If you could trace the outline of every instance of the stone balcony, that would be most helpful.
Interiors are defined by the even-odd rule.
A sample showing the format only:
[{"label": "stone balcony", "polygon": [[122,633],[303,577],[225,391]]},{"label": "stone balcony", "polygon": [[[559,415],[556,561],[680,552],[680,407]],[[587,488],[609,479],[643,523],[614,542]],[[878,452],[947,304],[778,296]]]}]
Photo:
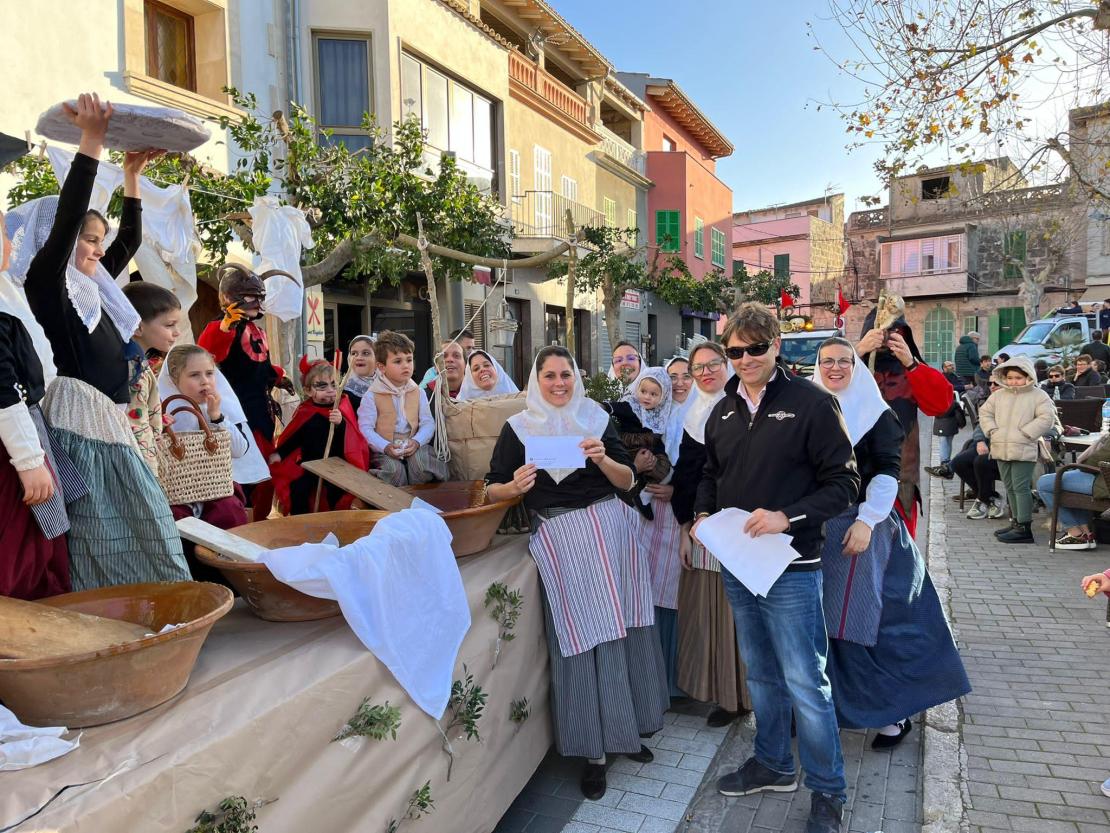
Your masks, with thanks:
[{"label": "stone balcony", "polygon": [[597,128],[602,138],[600,149],[603,153],[619,162],[642,176],[647,176],[647,156],[645,152],[638,150],[631,144],[603,126]]},{"label": "stone balcony", "polygon": [[589,108],[585,99],[575,91],[554,77],[525,55],[514,49],[508,52],[508,69],[510,81],[510,92],[533,107],[545,113],[559,117],[569,127],[585,133],[583,138],[595,142],[599,139],[589,122]]}]

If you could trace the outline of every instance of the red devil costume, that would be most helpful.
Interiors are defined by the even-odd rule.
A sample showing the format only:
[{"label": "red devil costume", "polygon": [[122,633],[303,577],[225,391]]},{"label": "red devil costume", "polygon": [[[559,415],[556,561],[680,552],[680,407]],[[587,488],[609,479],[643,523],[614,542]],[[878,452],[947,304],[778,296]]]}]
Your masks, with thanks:
[{"label": "red devil costume", "polygon": [[[912,331],[903,317],[899,317],[887,330],[901,335],[914,358],[914,363],[907,369],[887,347],[880,348],[875,355],[874,376],[884,399],[897,416],[905,432],[902,448],[898,498],[895,507],[903,519],[911,536],[915,537],[917,520],[921,498],[919,487],[920,465],[918,422],[918,411],[933,417],[942,415],[951,407],[954,394],[952,386],[941,372],[925,363],[915,342]],[[874,308],[863,322],[863,334],[868,333],[875,325],[876,312]],[[870,363],[871,353],[861,358],[864,363]]]},{"label": "red devil costume", "polygon": [[[283,458],[270,466],[278,504],[284,513],[293,515],[350,508],[353,497],[337,487],[326,483],[321,491],[318,509],[314,504],[319,478],[302,469],[300,462],[323,459],[331,424],[328,418],[333,406],[317,404],[307,398],[298,407],[287,426],[283,430],[274,452]],[[358,426],[357,415],[346,396],[342,394],[338,401],[338,408],[343,419],[335,428],[329,456],[342,458],[362,471],[369,470],[370,449]],[[302,379],[315,364],[327,363],[321,360],[310,363],[305,356],[301,361]]]}]

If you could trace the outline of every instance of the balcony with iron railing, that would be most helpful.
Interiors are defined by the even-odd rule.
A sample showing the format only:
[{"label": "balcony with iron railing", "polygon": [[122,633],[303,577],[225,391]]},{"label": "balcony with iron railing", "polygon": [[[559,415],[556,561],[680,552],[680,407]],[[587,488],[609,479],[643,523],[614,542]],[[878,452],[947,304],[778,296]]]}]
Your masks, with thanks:
[{"label": "balcony with iron railing", "polygon": [[589,110],[586,100],[572,89],[558,80],[525,55],[514,49],[509,51],[509,75],[511,82],[515,82],[531,92],[582,126],[589,128]]},{"label": "balcony with iron railing", "polygon": [[[552,191],[528,191],[510,199],[509,210],[514,237],[521,240],[550,239],[564,239],[568,237],[567,219],[568,211],[575,229],[605,226],[605,218],[603,213]],[[534,244],[524,244],[517,246],[514,240],[514,250],[529,251],[534,250]]]},{"label": "balcony with iron railing", "polygon": [[642,176],[646,176],[647,164],[646,166],[647,156],[645,152],[638,150],[631,144],[604,126],[596,128],[602,137],[601,151]]}]

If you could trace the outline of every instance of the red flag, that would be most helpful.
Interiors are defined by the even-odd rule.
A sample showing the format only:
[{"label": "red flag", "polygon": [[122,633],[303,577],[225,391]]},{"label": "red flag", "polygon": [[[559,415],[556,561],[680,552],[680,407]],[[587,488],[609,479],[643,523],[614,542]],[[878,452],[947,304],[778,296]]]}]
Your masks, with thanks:
[{"label": "red flag", "polygon": [[850,308],[850,303],[845,298],[840,287],[838,285],[837,301],[838,315],[843,316],[846,311]]},{"label": "red flag", "polygon": [[785,290],[780,290],[780,296],[781,307],[784,309],[794,306],[794,298]]}]

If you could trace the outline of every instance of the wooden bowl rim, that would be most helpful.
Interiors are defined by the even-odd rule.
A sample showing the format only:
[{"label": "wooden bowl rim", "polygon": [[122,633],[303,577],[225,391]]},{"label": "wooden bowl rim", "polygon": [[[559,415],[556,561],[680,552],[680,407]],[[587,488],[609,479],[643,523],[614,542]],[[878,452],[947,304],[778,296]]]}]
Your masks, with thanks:
[{"label": "wooden bowl rim", "polygon": [[130,642],[76,654],[34,659],[0,659],[0,673],[64,667],[78,664],[101,658],[112,657],[175,641],[210,627],[230,610],[234,602],[234,596],[230,588],[210,582],[183,581],[142,583],[72,592],[39,600],[42,603],[57,607],[67,607],[53,603],[58,600],[69,599],[103,593],[105,589],[122,590],[131,589],[137,591],[133,596],[140,596],[144,590],[149,598],[154,588],[159,591],[153,595],[160,595],[171,586],[197,593],[207,592],[223,598],[215,608],[206,614],[164,634],[157,634]]},{"label": "wooden bowl rim", "polygon": [[[457,510],[441,512],[441,516],[444,520],[462,518],[475,515],[490,514],[493,510],[502,508],[506,509],[522,501],[522,495],[484,504],[476,507],[469,507]],[[472,480],[468,481],[446,481],[402,487],[402,490],[419,497],[422,492],[430,491],[438,486],[447,485],[466,485],[473,489],[476,485],[485,482],[480,480]]]}]

